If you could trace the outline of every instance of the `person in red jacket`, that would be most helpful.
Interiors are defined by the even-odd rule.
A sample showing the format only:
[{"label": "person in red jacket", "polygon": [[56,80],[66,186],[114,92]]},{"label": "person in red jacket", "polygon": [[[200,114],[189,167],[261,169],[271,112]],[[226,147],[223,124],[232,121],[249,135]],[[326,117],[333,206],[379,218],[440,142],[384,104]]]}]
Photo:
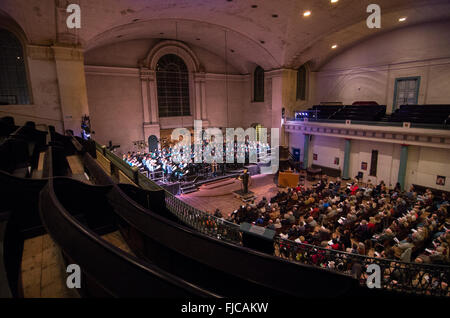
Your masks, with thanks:
[{"label": "person in red jacket", "polygon": [[353,183],[350,188],[351,194],[351,195],[355,195],[356,193],[359,189],[358,185],[355,183]]}]

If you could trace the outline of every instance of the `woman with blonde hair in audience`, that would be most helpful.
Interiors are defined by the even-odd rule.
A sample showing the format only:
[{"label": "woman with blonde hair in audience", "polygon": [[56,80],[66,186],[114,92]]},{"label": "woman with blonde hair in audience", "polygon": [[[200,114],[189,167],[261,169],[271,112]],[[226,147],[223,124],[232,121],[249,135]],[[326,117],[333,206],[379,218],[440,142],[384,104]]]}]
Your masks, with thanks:
[{"label": "woman with blonde hair in audience", "polygon": [[366,253],[365,244],[361,242],[359,242],[357,246],[357,253],[361,255],[366,255]]},{"label": "woman with blonde hair in audience", "polygon": [[280,221],[281,220],[277,218],[275,221],[274,225],[276,229],[280,229],[282,226]]}]

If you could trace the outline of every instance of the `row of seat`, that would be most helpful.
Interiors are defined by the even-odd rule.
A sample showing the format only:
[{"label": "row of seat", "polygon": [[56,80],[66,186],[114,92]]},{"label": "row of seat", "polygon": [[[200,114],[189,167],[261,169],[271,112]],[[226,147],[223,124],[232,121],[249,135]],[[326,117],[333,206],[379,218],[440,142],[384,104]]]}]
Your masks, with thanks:
[{"label": "row of seat", "polygon": [[377,121],[382,119],[386,112],[386,105],[375,105],[369,104],[371,105],[316,105],[309,109],[304,117],[312,119],[323,119],[346,120],[354,120]]},{"label": "row of seat", "polygon": [[2,138],[0,142],[0,169],[19,177],[30,177],[32,170],[37,168],[40,152],[45,148],[47,135],[46,131],[37,130],[34,122],[27,122],[23,127],[18,127],[14,125],[14,121],[7,118],[2,118],[0,121],[0,137]]},{"label": "row of seat", "polygon": [[296,119],[306,118],[310,120],[327,120],[325,119],[340,120],[380,121],[401,122],[421,123],[428,124],[440,124],[445,125],[450,123],[450,105],[401,105],[400,108],[390,115],[386,115],[386,105],[379,105],[359,103],[355,105],[316,105],[310,108],[306,111],[296,112]]},{"label": "row of seat", "polygon": [[[38,180],[18,178],[0,170],[0,191],[7,197],[0,204],[7,205],[16,221],[37,217],[42,221],[52,238],[61,249],[68,264],[79,264],[82,271],[82,295],[89,297],[111,296],[116,297],[144,296],[159,297],[206,297],[255,295],[274,296],[290,295],[308,297],[354,296],[358,294],[370,297],[387,291],[374,291],[358,285],[358,281],[349,276],[330,271],[285,260],[250,249],[246,244],[245,236],[251,234],[241,233],[243,246],[232,244],[219,238],[231,230],[224,221],[205,215],[193,214],[180,200],[169,206],[179,209],[177,214],[165,205],[177,199],[161,189],[149,191],[130,185],[117,185],[96,162],[88,152],[89,144],[69,136],[62,136],[51,130],[50,134],[52,138],[46,151],[45,164],[47,179]],[[66,169],[56,168],[65,155],[74,151],[80,156],[91,181],[99,181],[97,185],[90,185],[67,177]],[[135,256],[117,248],[104,240],[101,235],[117,228],[120,232]],[[189,222],[193,220],[203,225],[205,231],[197,231]],[[283,272],[290,280],[273,279]],[[18,282],[17,278],[9,281]]]},{"label": "row of seat", "polygon": [[438,124],[446,124],[450,122],[450,105],[402,105],[390,116],[390,121],[397,122],[410,122],[415,123]]}]

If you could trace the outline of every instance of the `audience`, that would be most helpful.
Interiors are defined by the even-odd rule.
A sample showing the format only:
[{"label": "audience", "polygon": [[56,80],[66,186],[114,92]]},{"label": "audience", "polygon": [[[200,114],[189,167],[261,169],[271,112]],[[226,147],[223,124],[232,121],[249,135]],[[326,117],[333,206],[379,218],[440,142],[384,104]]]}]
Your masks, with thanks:
[{"label": "audience", "polygon": [[[359,255],[420,264],[450,264],[450,221],[448,213],[449,203],[446,194],[437,197],[428,189],[422,194],[418,194],[412,187],[405,192],[401,191],[398,184],[394,190],[389,190],[383,181],[374,186],[370,181],[363,188],[355,180],[342,188],[339,177],[334,183],[325,177],[310,188],[299,186],[293,189],[289,188],[285,191],[280,191],[270,199],[264,198],[256,204],[242,206],[227,218],[233,223],[247,222],[263,226],[275,231],[277,236],[290,241],[281,241],[279,254],[284,257],[292,257],[300,261],[334,269],[344,265],[326,257],[325,250],[317,249],[308,256],[304,249],[300,246],[295,249],[295,255],[290,254],[291,241]],[[404,278],[396,276],[391,268],[390,274],[384,278],[392,284],[397,284]],[[357,271],[357,267],[352,267],[350,271]],[[356,262],[352,266],[361,266]]]}]

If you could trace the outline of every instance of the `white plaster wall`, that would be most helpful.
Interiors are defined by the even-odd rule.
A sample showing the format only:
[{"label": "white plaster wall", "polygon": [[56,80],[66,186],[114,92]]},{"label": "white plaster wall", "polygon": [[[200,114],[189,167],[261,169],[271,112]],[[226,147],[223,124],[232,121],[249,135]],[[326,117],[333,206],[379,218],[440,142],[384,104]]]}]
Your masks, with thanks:
[{"label": "white plaster wall", "polygon": [[[311,164],[315,164],[336,169],[343,169],[343,165],[345,144],[345,140],[341,138],[333,138],[321,136],[313,136],[312,141],[312,148],[313,154],[317,154],[317,160],[313,160]],[[339,157],[339,165],[334,164],[335,157]]]},{"label": "white plaster wall", "polygon": [[[28,66],[28,70],[31,86],[30,88],[32,104],[26,105],[0,106],[0,117],[7,116],[13,116],[17,125],[22,125],[29,121],[33,121],[38,125],[53,125],[58,132],[63,133],[62,117],[59,98],[59,92],[58,85],[55,62],[54,60],[32,59],[28,57],[27,62]],[[38,127],[38,129],[44,129],[44,127]]]},{"label": "white plaster wall", "polygon": [[300,149],[300,161],[303,161],[304,147],[304,135],[300,133],[289,133],[289,150],[292,154],[292,148],[295,148]]},{"label": "white plaster wall", "polygon": [[450,37],[445,36],[450,28],[450,22],[446,21],[401,28],[369,39],[341,53],[324,65],[317,74],[315,85],[316,89],[314,103],[339,101],[345,104],[350,104],[358,100],[372,100],[388,106],[387,111],[391,112],[394,96],[395,77],[421,76],[418,104],[446,103],[450,105],[450,92],[448,88],[450,84]]},{"label": "white plaster wall", "polygon": [[105,66],[128,67],[138,67],[138,61],[145,58],[149,51],[158,41],[154,39],[149,39],[145,40],[136,40],[124,41],[100,47],[86,52],[85,55],[85,64],[88,65]]},{"label": "white plaster wall", "polygon": [[[108,71],[116,74],[87,74],[87,87],[91,120],[93,128],[96,132],[95,138],[102,143],[106,143],[110,140],[121,145],[120,151],[127,151],[133,148],[132,141],[143,140],[143,117],[141,87],[141,83],[138,75],[119,76],[126,70],[137,69],[139,60],[143,59],[158,41],[154,40],[132,40],[101,47],[86,53],[85,65],[104,66],[110,67]],[[210,127],[246,127],[253,123],[253,118],[248,118],[248,123],[243,115],[247,111],[246,107],[247,103],[245,96],[248,86],[245,76],[231,75],[237,71],[230,65],[226,66],[225,61],[207,50],[192,45],[192,49],[199,59],[204,71],[207,72],[205,84],[206,112]],[[194,116],[182,118],[160,118],[161,128],[192,127]],[[190,87],[192,116],[195,108],[194,88]],[[230,76],[227,81],[225,75],[227,71]],[[195,81],[191,80],[190,85],[194,85]],[[117,66],[117,72],[113,71]]]},{"label": "white plaster wall", "polygon": [[[247,77],[247,80],[245,84],[242,88],[244,92],[243,93],[243,99],[242,103],[243,107],[242,114],[243,125],[247,127],[255,123],[261,124],[264,127],[269,129],[273,127],[272,120],[272,80],[266,74],[264,84],[264,102],[254,102],[253,99],[253,75]],[[281,123],[281,116],[277,116],[278,119]]]},{"label": "white plaster wall", "polygon": [[86,74],[86,80],[92,130],[96,131],[94,137],[98,142],[106,145],[110,140],[115,144],[121,144],[120,152],[125,152],[133,149],[132,141],[143,140],[143,115],[140,78],[127,76],[109,76]]},{"label": "white plaster wall", "polygon": [[[349,173],[350,177],[355,177],[360,171],[364,173],[363,180],[365,183],[369,179],[374,183],[382,180],[389,186],[395,186],[398,176],[399,162],[401,145],[388,143],[372,142],[360,140],[351,140],[351,147]],[[337,138],[315,135],[312,139],[310,146],[310,163],[332,168],[343,170],[345,143],[345,138]],[[301,159],[303,159],[304,135],[300,133],[290,133],[289,139],[291,152],[293,147],[301,149]],[[377,177],[369,176],[371,160],[372,150],[378,150]],[[368,166],[366,171],[361,170],[361,162],[367,162]],[[334,164],[335,157],[339,157],[339,165]],[[312,160],[312,154],[318,154],[317,160]]]},{"label": "white plaster wall", "polygon": [[[88,65],[106,66],[129,67],[138,67],[139,61],[145,58],[153,46],[157,44],[160,40],[156,39],[140,39],[138,40],[133,40],[123,41],[99,47],[86,52],[85,57],[85,64]],[[204,71],[209,73],[230,74],[239,74],[235,67],[218,56],[205,49],[195,45],[188,44],[200,61]]]},{"label": "white plaster wall", "polygon": [[[394,187],[397,181],[398,175],[400,152],[400,145],[396,144],[373,142],[358,140],[352,140],[351,143],[350,168],[349,172],[351,177],[355,177],[360,171],[363,172],[363,181],[366,182],[370,179],[373,183],[377,182],[384,181],[387,186]],[[371,158],[373,149],[378,151],[377,173],[376,177],[370,176]],[[361,162],[367,162],[367,170],[361,170]]]},{"label": "white plaster wall", "polygon": [[[408,153],[408,160],[406,178],[406,184],[408,187],[412,184],[417,184],[437,189],[440,189],[450,191],[450,150],[446,149],[442,149],[416,146],[410,146]],[[446,176],[446,184],[442,186],[436,184],[436,179],[438,175],[442,176]]]},{"label": "white plaster wall", "polygon": [[227,99],[227,86],[224,80],[215,80],[206,80],[205,86],[206,96],[207,117],[211,127],[226,127],[233,128],[240,127],[244,124],[242,114],[245,108],[243,95],[244,93],[244,88],[243,81],[238,81],[228,80],[228,102]]}]

